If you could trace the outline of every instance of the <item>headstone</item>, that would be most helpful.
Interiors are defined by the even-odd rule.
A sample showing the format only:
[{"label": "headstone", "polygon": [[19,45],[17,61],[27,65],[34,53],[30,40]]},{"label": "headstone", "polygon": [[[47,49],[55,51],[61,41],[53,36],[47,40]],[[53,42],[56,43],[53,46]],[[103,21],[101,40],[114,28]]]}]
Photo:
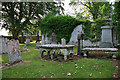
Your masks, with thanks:
[{"label": "headstone", "polygon": [[26,36],[26,46],[29,46],[30,44],[30,36]]},{"label": "headstone", "polygon": [[56,37],[55,33],[52,33],[51,40],[51,44],[56,44]]},{"label": "headstone", "polygon": [[66,45],[66,41],[63,37],[61,40],[61,43],[62,45]]},{"label": "headstone", "polygon": [[2,37],[0,35],[0,54],[2,54]]},{"label": "headstone", "polygon": [[7,53],[8,53],[8,47],[7,43],[8,39],[1,36],[0,37],[0,54]]},{"label": "headstone", "polygon": [[17,40],[11,40],[8,42],[8,46],[9,54],[8,52],[9,60],[10,64],[15,63],[13,62],[21,61],[21,53],[19,45],[19,41]]},{"label": "headstone", "polygon": [[27,46],[25,44],[23,47],[23,51],[27,51]]},{"label": "headstone", "polygon": [[105,26],[101,27],[102,31],[101,42],[99,46],[101,48],[112,48],[113,47],[112,38],[112,26]]},{"label": "headstone", "polygon": [[45,43],[44,35],[42,33],[42,40],[41,45],[44,45]]},{"label": "headstone", "polygon": [[39,42],[36,43],[36,48],[39,48],[39,44],[40,45],[42,44]]},{"label": "headstone", "polygon": [[71,36],[70,40],[68,44],[71,44],[77,46],[78,45],[78,41],[77,36],[79,33],[84,33],[82,27],[82,25],[78,25],[73,31],[71,35]]},{"label": "headstone", "polygon": [[50,42],[49,38],[48,37],[46,32],[45,37],[45,44],[49,44]]}]

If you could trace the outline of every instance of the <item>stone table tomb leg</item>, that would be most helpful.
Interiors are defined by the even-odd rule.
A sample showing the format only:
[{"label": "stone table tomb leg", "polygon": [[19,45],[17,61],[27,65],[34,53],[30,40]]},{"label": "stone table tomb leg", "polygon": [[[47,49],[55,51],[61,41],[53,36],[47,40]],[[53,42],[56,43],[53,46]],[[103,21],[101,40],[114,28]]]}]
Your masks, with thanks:
[{"label": "stone table tomb leg", "polygon": [[51,59],[53,59],[55,54],[55,50],[52,50]]}]

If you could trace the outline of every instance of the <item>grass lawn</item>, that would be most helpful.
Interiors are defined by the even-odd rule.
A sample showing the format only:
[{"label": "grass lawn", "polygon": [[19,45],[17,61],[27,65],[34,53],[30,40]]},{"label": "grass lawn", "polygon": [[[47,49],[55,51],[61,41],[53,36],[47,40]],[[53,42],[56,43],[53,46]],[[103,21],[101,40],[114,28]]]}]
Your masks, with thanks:
[{"label": "grass lawn", "polygon": [[[31,61],[33,62],[23,63],[18,65],[2,70],[2,77],[5,78],[40,78],[44,76],[47,78],[112,78],[112,74],[113,74],[115,68],[112,64],[112,61],[97,60],[84,58],[84,59],[79,60],[72,62],[67,63],[65,62],[55,62],[47,61],[43,61],[37,58],[40,54],[39,51],[40,53],[39,49],[35,49],[35,45],[33,42],[32,45],[27,47],[28,49],[32,51],[33,52],[21,53],[22,57],[23,60],[27,61]],[[2,56],[2,62],[4,63],[8,62],[8,55],[6,54]],[[20,44],[21,50],[22,50],[24,44]],[[74,52],[78,51],[77,50],[76,46],[74,49]],[[77,63],[78,67],[75,67],[75,63]]]}]

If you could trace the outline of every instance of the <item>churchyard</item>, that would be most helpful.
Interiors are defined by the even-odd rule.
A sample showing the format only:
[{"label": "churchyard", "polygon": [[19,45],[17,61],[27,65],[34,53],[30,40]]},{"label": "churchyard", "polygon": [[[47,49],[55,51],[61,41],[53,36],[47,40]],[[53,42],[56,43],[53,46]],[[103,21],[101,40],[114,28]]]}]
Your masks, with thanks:
[{"label": "churchyard", "polygon": [[[21,53],[22,58],[23,62],[24,63],[20,63],[14,66],[8,67],[2,70],[2,77],[5,78],[112,78],[114,71],[117,67],[114,66],[112,61],[107,60],[103,60],[91,59],[85,58],[71,62],[61,62],[51,61],[43,60],[39,59],[40,53],[39,54],[39,49],[35,49],[35,43],[32,43],[32,45],[27,47],[29,51],[30,50],[32,51],[30,52],[25,52]],[[7,53],[2,56],[2,62],[3,64],[9,61]],[[23,48],[24,44],[20,44],[21,51]],[[76,47],[73,49],[75,53],[76,51],[77,53],[77,49]]]},{"label": "churchyard", "polygon": [[84,12],[76,12],[76,9],[73,9],[75,13],[74,16],[70,15],[69,13],[65,14],[63,4],[55,2],[45,2],[47,3],[41,2],[37,2],[33,3],[27,2],[18,2],[20,3],[12,2],[4,2],[0,3],[2,11],[2,20],[1,18],[2,24],[2,28],[8,30],[8,36],[4,35],[0,36],[0,78],[7,79],[16,79],[18,78],[23,79],[28,78],[26,79],[36,78],[49,80],[50,79],[75,79],[73,78],[81,79],[86,78],[84,79],[92,78],[99,79],[97,78],[119,79],[120,77],[120,20],[119,12],[118,14],[119,9],[120,1],[113,4],[116,4],[114,5],[107,2],[85,2],[87,3],[80,2],[80,4],[71,1],[69,5],[74,8],[74,6],[80,6],[78,7],[84,6]]}]

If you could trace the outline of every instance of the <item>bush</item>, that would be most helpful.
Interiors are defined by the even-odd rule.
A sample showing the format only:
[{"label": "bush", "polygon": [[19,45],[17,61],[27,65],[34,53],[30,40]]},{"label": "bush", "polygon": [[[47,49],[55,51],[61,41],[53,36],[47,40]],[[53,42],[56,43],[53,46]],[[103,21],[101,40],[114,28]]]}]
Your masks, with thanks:
[{"label": "bush", "polygon": [[67,43],[69,42],[71,35],[72,32],[74,28],[78,25],[83,24],[83,25],[88,22],[84,21],[81,21],[70,16],[66,16],[58,15],[60,16],[55,16],[52,14],[48,14],[46,17],[41,20],[40,26],[42,33],[43,34],[47,33],[49,38],[49,36],[50,36],[53,31],[56,35],[57,41],[58,42],[62,41],[61,40],[61,38],[65,38]]}]

